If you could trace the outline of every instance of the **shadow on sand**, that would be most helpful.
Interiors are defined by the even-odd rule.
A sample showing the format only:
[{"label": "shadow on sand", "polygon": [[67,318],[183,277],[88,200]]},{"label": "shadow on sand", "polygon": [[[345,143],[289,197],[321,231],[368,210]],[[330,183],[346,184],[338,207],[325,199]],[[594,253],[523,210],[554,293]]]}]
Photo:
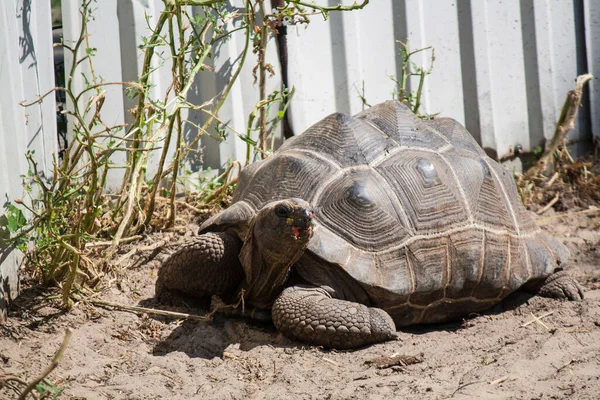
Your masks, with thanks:
[{"label": "shadow on sand", "polygon": [[[166,338],[160,341],[154,346],[153,355],[162,356],[172,352],[182,352],[191,357],[198,357],[208,359],[226,357],[226,350],[229,346],[238,345],[240,350],[247,351],[259,346],[272,346],[296,349],[311,347],[288,339],[279,334],[272,322],[263,320],[259,321],[244,317],[216,314],[210,322],[185,320]],[[482,315],[495,315],[511,311],[528,302],[534,295],[523,292],[517,292],[512,294],[500,303],[483,313],[470,315],[459,321],[436,324],[404,327],[400,330],[407,334],[421,335],[436,331],[445,331],[454,332],[469,328],[471,320]],[[198,307],[197,303],[190,307],[173,307],[162,305],[153,297],[140,302],[140,306],[200,315],[207,315],[208,307]],[[168,321],[163,316],[152,316],[155,320]],[[326,354],[330,350],[318,348]]]}]

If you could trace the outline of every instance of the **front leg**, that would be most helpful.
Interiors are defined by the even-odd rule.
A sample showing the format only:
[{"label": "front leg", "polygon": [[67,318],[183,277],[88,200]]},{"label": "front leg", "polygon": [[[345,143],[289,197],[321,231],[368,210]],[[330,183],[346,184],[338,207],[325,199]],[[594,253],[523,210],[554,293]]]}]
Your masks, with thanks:
[{"label": "front leg", "polygon": [[244,278],[244,273],[239,260],[239,254],[242,244],[238,238],[228,233],[221,232],[217,233],[207,233],[194,238],[186,242],[166,260],[159,270],[155,291],[156,296],[159,300],[166,293],[173,293],[196,297],[215,295],[219,296],[233,294]]},{"label": "front leg", "polygon": [[272,308],[272,317],[275,325],[286,337],[311,344],[342,349],[356,348],[369,344],[397,338],[395,325],[391,317],[384,311],[378,308],[370,308],[361,304],[332,298],[325,288],[294,286],[285,289],[275,301]]}]

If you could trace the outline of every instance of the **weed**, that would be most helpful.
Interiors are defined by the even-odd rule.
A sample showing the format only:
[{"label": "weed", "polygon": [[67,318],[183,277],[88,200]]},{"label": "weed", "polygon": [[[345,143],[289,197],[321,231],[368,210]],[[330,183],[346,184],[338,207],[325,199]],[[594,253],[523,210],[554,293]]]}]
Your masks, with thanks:
[{"label": "weed", "polygon": [[[419,114],[419,109],[421,105],[422,95],[426,76],[432,73],[435,57],[434,50],[431,46],[411,51],[409,47],[408,41],[404,42],[397,40],[396,42],[400,45],[401,69],[400,76],[395,78],[390,76],[390,79],[396,83],[396,85],[393,96],[397,100],[405,102],[415,114],[424,119],[430,119],[432,116],[428,114]],[[410,59],[415,55],[429,50],[431,51],[430,66],[427,68],[419,66]],[[409,77],[418,77],[418,82],[417,89],[413,91],[408,90]]]},{"label": "weed", "polygon": [[585,207],[600,204],[600,166],[595,159],[586,158],[574,161],[567,149],[566,138],[568,131],[574,128],[585,84],[591,80],[592,76],[587,73],[577,78],[575,88],[567,94],[554,134],[545,150],[534,149],[534,153],[539,157],[536,164],[522,174],[516,174],[516,180],[518,189],[524,203],[528,207],[539,208],[538,213],[543,213],[553,206],[560,210],[564,210],[575,207]]},{"label": "weed", "polygon": [[[233,133],[247,144],[246,163],[268,156],[274,148],[276,130],[284,117],[294,93],[293,87],[266,92],[266,80],[276,71],[265,59],[266,46],[270,38],[278,34],[278,28],[286,24],[309,23],[308,15],[320,13],[325,19],[330,12],[363,8],[369,0],[350,6],[325,6],[293,0],[286,0],[272,10],[267,10],[263,0],[245,0],[242,8],[231,10],[223,0],[164,0],[164,8],[153,25],[147,17],[151,34],[142,40],[143,63],[138,82],[105,82],[95,73],[93,60],[97,50],[88,44],[95,0],[83,0],[80,9],[80,32],[72,43],[61,43],[69,59],[65,86],[55,88],[26,106],[38,103],[57,90],[65,93],[68,107],[62,112],[68,119],[71,139],[61,158],[54,157],[49,178],[39,169],[34,153],[26,153],[30,171],[23,178],[24,198],[9,205],[6,211],[7,227],[11,234],[11,244],[26,253],[26,263],[35,268],[44,284],[61,286],[64,305],[71,306],[73,292],[98,282],[109,269],[120,242],[153,228],[152,220],[167,221],[160,228],[173,228],[176,220],[176,194],[197,175],[198,205],[211,206],[227,200],[242,165],[237,161],[229,163],[223,174],[197,174],[185,164],[194,156],[203,157],[199,139],[206,135],[221,139]],[[199,74],[211,72],[208,61],[222,44],[237,30],[245,34],[244,46],[222,91],[204,104],[193,104],[186,99]],[[218,114],[252,52],[256,55],[255,77],[258,84],[259,100],[249,116],[245,134],[236,131]],[[110,125],[103,117],[107,86],[120,85],[136,104],[131,111],[133,122],[129,125]],[[158,70],[169,68],[172,81],[165,94],[155,95],[152,81]],[[101,260],[92,260],[86,245],[92,242],[110,243]],[[106,190],[109,175],[117,169],[123,172],[119,193],[111,193]],[[166,218],[155,218],[158,196],[166,196],[168,203]],[[189,111],[204,113],[207,119],[201,126],[186,119]],[[156,153],[158,162],[151,177],[147,176],[149,156]],[[74,81],[76,76],[82,76],[86,85],[79,90]],[[194,127],[196,135],[184,138],[184,129]],[[119,166],[115,161],[115,154],[124,154],[125,161]]]}]

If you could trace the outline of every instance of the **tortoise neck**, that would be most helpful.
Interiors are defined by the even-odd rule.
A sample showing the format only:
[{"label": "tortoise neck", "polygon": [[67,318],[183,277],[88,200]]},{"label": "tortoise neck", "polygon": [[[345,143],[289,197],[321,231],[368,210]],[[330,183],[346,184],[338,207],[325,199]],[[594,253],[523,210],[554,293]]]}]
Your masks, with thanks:
[{"label": "tortoise neck", "polygon": [[263,245],[259,245],[257,240],[246,240],[244,245],[240,254],[240,260],[246,275],[247,287],[244,300],[254,307],[265,308],[269,308],[275,299],[283,289],[287,282],[290,274],[291,268],[302,255],[306,246],[300,246],[296,248],[289,248],[284,252],[281,251],[281,245],[278,245],[274,242]]}]

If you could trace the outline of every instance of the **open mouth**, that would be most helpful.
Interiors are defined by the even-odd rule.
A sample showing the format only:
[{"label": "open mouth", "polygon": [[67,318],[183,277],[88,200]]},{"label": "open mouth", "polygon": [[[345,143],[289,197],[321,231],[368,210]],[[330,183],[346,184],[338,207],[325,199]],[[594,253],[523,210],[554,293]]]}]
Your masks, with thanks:
[{"label": "open mouth", "polygon": [[294,238],[297,240],[312,235],[312,227],[314,215],[312,211],[308,210],[304,210],[304,211],[300,213],[293,219],[293,223],[291,224],[291,228],[293,232]]},{"label": "open mouth", "polygon": [[294,236],[296,240],[303,238],[312,234],[312,225],[311,225],[306,228],[296,227],[298,226],[292,226],[291,228],[293,232]]}]

